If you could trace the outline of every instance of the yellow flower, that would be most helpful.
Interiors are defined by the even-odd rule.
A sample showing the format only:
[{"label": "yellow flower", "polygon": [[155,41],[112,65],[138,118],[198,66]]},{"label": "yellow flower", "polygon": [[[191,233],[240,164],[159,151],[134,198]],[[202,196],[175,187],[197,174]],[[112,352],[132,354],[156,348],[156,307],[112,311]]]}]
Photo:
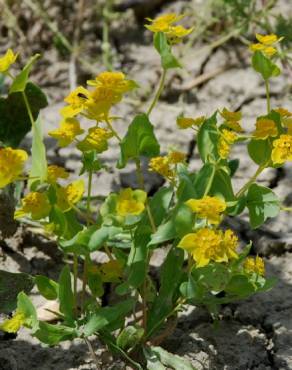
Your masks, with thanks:
[{"label": "yellow flower", "polygon": [[170,164],[176,164],[184,162],[186,158],[186,154],[182,152],[176,151],[171,151],[168,155],[168,159]]},{"label": "yellow flower", "polygon": [[22,206],[21,208],[15,211],[14,217],[17,218],[22,217],[28,214],[29,214],[32,219],[37,220],[47,217],[49,215],[51,208],[47,195],[45,193],[35,192],[30,192],[21,200]]},{"label": "yellow flower", "polygon": [[25,314],[19,311],[16,311],[12,318],[5,321],[1,324],[0,325],[0,330],[10,333],[14,333],[18,332],[21,327],[25,323],[26,319]]},{"label": "yellow flower", "polygon": [[238,137],[236,133],[232,131],[227,129],[223,129],[221,132],[221,133],[218,144],[218,152],[220,157],[224,159],[226,159],[228,156],[230,152],[230,146],[236,141]]},{"label": "yellow flower", "polygon": [[119,94],[123,94],[132,90],[137,87],[138,87],[137,83],[135,81],[126,79],[126,76],[121,72],[113,72],[105,71],[96,76],[95,80],[88,80],[87,83],[90,86],[101,87]]},{"label": "yellow flower", "polygon": [[65,212],[71,210],[72,206],[79,202],[83,195],[84,191],[84,184],[83,180],[77,180],[65,187],[59,187],[57,190],[57,204],[61,210]]},{"label": "yellow flower", "polygon": [[237,122],[241,120],[242,118],[242,113],[240,111],[234,112],[230,111],[225,108],[224,107],[220,114],[226,121],[233,121]]},{"label": "yellow flower", "polygon": [[256,38],[261,44],[266,45],[272,45],[279,41],[280,39],[276,36],[278,35],[272,34],[266,35],[256,34]]},{"label": "yellow flower", "polygon": [[76,89],[71,92],[70,93],[64,100],[69,105],[64,107],[60,110],[61,115],[66,118],[74,117],[75,116],[83,111],[90,98],[90,95],[88,90],[81,86],[78,86]]},{"label": "yellow flower", "polygon": [[60,128],[57,129],[48,133],[50,136],[58,140],[58,146],[63,147],[67,146],[72,143],[76,136],[77,136],[83,133],[84,131],[85,130],[81,129],[79,121],[74,118],[68,117],[64,119],[63,119],[60,124]]},{"label": "yellow flower", "polygon": [[261,140],[265,139],[269,137],[274,137],[278,135],[278,130],[276,125],[274,121],[270,119],[265,118],[261,118],[257,120],[256,125],[256,130],[252,133],[256,140],[257,139]]},{"label": "yellow flower", "polygon": [[174,13],[169,13],[171,14],[167,14],[157,17],[156,19],[146,18],[151,24],[145,26],[149,31],[156,33],[160,32],[165,33],[168,39],[171,43],[178,43],[181,39],[190,34],[193,30],[193,28],[187,29],[181,25],[175,26],[174,24],[178,22],[185,17],[182,15],[178,15]]},{"label": "yellow flower", "polygon": [[225,201],[217,197],[204,196],[202,199],[191,199],[186,202],[186,205],[190,207],[193,212],[197,213],[198,217],[207,219],[210,224],[219,224],[221,219],[221,213],[225,211],[226,207],[226,205]]},{"label": "yellow flower", "polygon": [[286,118],[282,118],[282,122],[284,127],[287,128],[287,133],[290,135],[292,135],[292,117],[288,117]]},{"label": "yellow flower", "polygon": [[137,215],[141,214],[144,210],[145,208],[145,204],[147,197],[147,193],[141,190],[132,190],[131,188],[127,188],[122,190],[121,190],[118,196],[117,200],[117,204],[116,208],[118,215],[122,216]]},{"label": "yellow flower", "polygon": [[291,117],[292,115],[292,113],[286,109],[281,107],[277,108],[273,110],[275,111],[280,114],[280,115],[282,118]]},{"label": "yellow flower", "polygon": [[[178,247],[183,249],[190,253],[196,262],[198,267],[203,267],[207,265],[212,261],[217,262],[228,262],[229,259],[233,259],[238,257],[235,250],[237,246],[237,242],[234,235],[232,231],[227,230],[225,233],[211,229],[207,228],[203,228],[196,232],[185,235],[178,245]],[[226,235],[228,231],[230,232]]]},{"label": "yellow flower", "polygon": [[23,150],[19,149],[13,149],[8,147],[6,148],[0,148],[0,188],[3,188],[10,183],[16,180],[22,172],[24,167],[24,163],[27,161],[28,157],[27,153]]},{"label": "yellow flower", "polygon": [[48,167],[48,172],[47,179],[48,183],[52,184],[57,182],[58,179],[66,179],[69,177],[69,173],[62,167],[55,165],[51,165],[49,166]]},{"label": "yellow flower", "polygon": [[277,139],[273,141],[273,147],[271,158],[274,164],[281,164],[285,162],[286,161],[292,161],[292,135],[289,135],[285,134],[283,135],[279,135],[281,136]]},{"label": "yellow flower", "polygon": [[180,129],[185,129],[189,128],[193,126],[200,126],[205,120],[205,116],[201,116],[196,118],[192,118],[179,116],[176,121],[177,125]]},{"label": "yellow flower", "polygon": [[12,64],[15,63],[16,60],[18,56],[18,54],[13,54],[15,53],[11,50],[13,49],[8,49],[4,56],[0,58],[0,72],[3,73],[7,72]]},{"label": "yellow flower", "polygon": [[170,163],[168,157],[166,157],[158,156],[151,159],[149,165],[150,171],[155,172],[165,177],[170,180],[172,180],[174,177],[174,173],[170,166]]},{"label": "yellow flower", "polygon": [[264,262],[262,258],[258,256],[257,255],[255,259],[251,257],[247,257],[245,261],[243,266],[245,271],[249,273],[253,273],[254,272],[257,274],[264,276],[265,272],[265,266]]},{"label": "yellow flower", "polygon": [[89,131],[88,135],[78,144],[78,148],[82,151],[95,150],[99,153],[100,153],[108,149],[108,139],[112,137],[113,135],[109,130],[97,127],[93,127],[95,128],[90,128]]}]

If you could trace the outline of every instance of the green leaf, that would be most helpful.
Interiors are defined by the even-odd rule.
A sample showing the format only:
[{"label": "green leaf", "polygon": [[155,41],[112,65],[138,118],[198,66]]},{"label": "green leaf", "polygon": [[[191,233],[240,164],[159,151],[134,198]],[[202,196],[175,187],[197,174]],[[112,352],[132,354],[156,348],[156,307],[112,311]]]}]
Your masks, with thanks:
[{"label": "green leaf", "polygon": [[270,160],[271,156],[272,148],[269,139],[263,140],[259,140],[251,139],[251,140],[248,144],[248,151],[249,155],[254,162],[259,165],[262,165],[266,163]]},{"label": "green leaf", "polygon": [[32,56],[20,73],[16,76],[10,88],[9,93],[10,94],[16,92],[21,92],[25,91],[26,86],[28,82],[29,74],[33,65],[35,62],[40,56],[40,54],[35,54],[37,55]]},{"label": "green leaf", "polygon": [[227,172],[222,169],[218,168],[215,173],[210,191],[210,194],[214,196],[220,196],[224,198],[226,202],[230,202],[236,200],[233,190],[230,176]]},{"label": "green leaf", "polygon": [[68,340],[72,340],[78,336],[76,330],[73,328],[62,325],[54,325],[44,322],[40,321],[39,324],[39,330],[35,333],[35,337],[39,339],[42,343],[47,344],[51,346],[56,345],[63,341]]},{"label": "green leaf", "polygon": [[156,232],[151,236],[151,240],[148,245],[150,247],[155,245],[160,244],[173,239],[176,237],[176,231],[173,218],[164,224],[161,224],[158,228]]},{"label": "green leaf", "polygon": [[[0,98],[0,141],[6,146],[18,147],[20,143],[25,136],[31,129],[31,124],[24,101],[23,96],[21,92],[18,92],[9,94],[7,98]],[[28,82],[25,89],[25,93],[32,111],[33,118],[36,120],[40,110],[48,105],[47,98],[39,87],[30,82]]]},{"label": "green leaf", "polygon": [[160,358],[157,354],[146,348],[143,348],[143,352],[145,357],[147,361],[147,370],[166,370],[166,367],[160,362]]},{"label": "green leaf", "polygon": [[111,239],[116,235],[122,232],[122,228],[113,226],[102,226],[102,227],[94,232],[91,236],[89,240],[88,247],[91,252],[100,249],[107,241]]},{"label": "green leaf", "polygon": [[74,303],[74,298],[72,289],[71,278],[70,270],[69,266],[66,265],[62,270],[59,279],[59,292],[60,310],[64,315],[67,321],[69,322],[73,320],[74,315],[73,311]]},{"label": "green leaf", "polygon": [[239,168],[240,160],[238,159],[233,159],[228,161],[228,166],[230,170],[230,177],[233,177],[238,169]]},{"label": "green leaf", "polygon": [[160,32],[159,32],[154,35],[154,46],[156,50],[157,50],[161,57],[161,62],[163,69],[167,70],[168,69],[176,68],[180,68],[181,66],[179,62],[174,56],[172,53],[171,47],[167,39],[167,37],[164,33]]},{"label": "green leaf", "polygon": [[189,361],[177,355],[172,354],[165,350],[160,347],[151,347],[152,348],[149,348],[150,353],[151,353],[158,356],[157,357],[160,361],[162,364],[175,370],[196,370]]},{"label": "green leaf", "polygon": [[43,141],[42,124],[39,116],[37,120],[36,120],[32,130],[33,131],[32,148],[31,152],[32,158],[32,162],[30,174],[31,180],[29,180],[29,187],[35,180],[36,177],[41,183],[45,181],[47,177],[47,168],[46,149]]},{"label": "green leaf", "polygon": [[117,165],[118,168],[124,168],[126,165],[129,159],[133,159],[138,158],[142,155],[143,156],[150,157],[159,155],[160,151],[160,147],[158,142],[155,136],[153,127],[147,115],[141,114],[136,116],[130,125],[127,132],[125,136],[120,144],[121,153],[120,158]]},{"label": "green leaf", "polygon": [[38,289],[42,296],[49,300],[56,300],[58,296],[58,288],[59,288],[58,284],[54,281],[42,275],[36,275],[35,280]]},{"label": "green leaf", "polygon": [[207,187],[210,182],[210,181],[214,181],[212,179],[214,175],[215,170],[216,170],[214,165],[210,163],[205,163],[203,166],[196,175],[194,183],[194,187],[196,191],[196,198],[200,199],[201,198],[202,198],[205,193]]},{"label": "green leaf", "polygon": [[97,272],[93,272],[89,271],[88,274],[87,278],[88,280],[88,285],[93,296],[96,297],[100,297],[104,294],[103,283],[102,279],[99,273]]},{"label": "green leaf", "polygon": [[216,125],[217,121],[216,115],[218,115],[216,111],[212,116],[203,123],[200,128],[197,136],[197,140],[199,153],[201,158],[204,163],[211,162],[215,162],[219,159],[218,148],[218,143],[220,135]]},{"label": "green leaf", "polygon": [[23,291],[28,294],[32,289],[34,285],[34,281],[33,277],[27,274],[23,273],[13,273],[1,270],[0,271],[0,313],[4,313],[7,314],[11,312],[16,309],[17,303],[17,297],[20,292]]},{"label": "green leaf", "polygon": [[133,299],[129,299],[119,303],[112,307],[103,307],[97,310],[97,312],[90,317],[88,322],[84,325],[83,332],[86,337],[87,337],[104,328],[115,321],[119,319],[124,319],[126,314],[133,309],[134,301]]},{"label": "green leaf", "polygon": [[280,211],[280,203],[277,197],[273,191],[266,187],[260,186],[256,184],[252,184],[249,188],[248,193],[246,199],[246,204],[249,210],[249,214],[250,222],[252,228],[256,228],[260,226],[265,222],[267,218],[272,217],[276,217]]},{"label": "green leaf", "polygon": [[184,204],[179,204],[175,212],[174,219],[174,223],[176,234],[179,238],[181,238],[188,233],[192,232],[193,224],[193,213],[190,208]]},{"label": "green leaf", "polygon": [[177,196],[179,204],[180,203],[184,202],[191,198],[197,198],[198,196],[195,185],[194,186],[195,179],[195,175],[188,172],[187,167],[184,165],[180,164],[179,163],[177,172],[178,174],[179,182],[179,186],[177,192]]},{"label": "green leaf", "polygon": [[17,306],[18,310],[22,312],[24,315],[26,319],[26,325],[28,325],[32,330],[34,333],[38,328],[38,323],[36,310],[28,296],[23,292],[22,292],[18,294],[17,301]]},{"label": "green leaf", "polygon": [[252,59],[252,65],[255,70],[256,71],[261,74],[264,80],[268,80],[269,78],[278,76],[281,72],[280,68],[275,64],[261,52],[257,51],[253,54]]},{"label": "green leaf", "polygon": [[128,327],[124,328],[117,338],[117,344],[121,349],[126,350],[131,348],[138,344],[144,334],[144,329],[140,327],[130,326],[126,326]]},{"label": "green leaf", "polygon": [[166,318],[173,309],[173,301],[175,293],[178,288],[180,284],[180,280],[183,273],[182,269],[182,265],[184,260],[184,252],[180,249],[173,246],[170,250],[163,264],[161,274],[161,284],[158,296],[154,300],[152,308],[150,309],[148,322],[147,329],[147,333],[151,332],[152,335],[160,326],[156,324],[162,321],[163,324],[163,319]]},{"label": "green leaf", "polygon": [[226,293],[234,295],[240,298],[242,298],[247,297],[251,295],[255,292],[255,288],[253,284],[248,280],[247,276],[246,276],[242,274],[238,274],[233,276],[232,277],[225,289]]}]

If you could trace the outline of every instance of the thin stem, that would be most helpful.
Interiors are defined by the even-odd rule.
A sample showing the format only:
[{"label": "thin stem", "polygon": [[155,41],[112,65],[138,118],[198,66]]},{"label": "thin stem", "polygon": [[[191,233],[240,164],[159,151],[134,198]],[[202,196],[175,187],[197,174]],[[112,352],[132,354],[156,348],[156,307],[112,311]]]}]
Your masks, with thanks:
[{"label": "thin stem", "polygon": [[292,207],[286,207],[282,206],[280,207],[282,211],[291,212],[292,212]]},{"label": "thin stem", "polygon": [[106,123],[108,127],[108,128],[117,139],[120,143],[122,140],[122,139],[112,126],[109,120],[107,118]]},{"label": "thin stem", "polygon": [[110,49],[109,32],[109,25],[110,15],[112,11],[112,0],[107,0],[104,8],[102,13],[103,17],[102,36],[102,48],[103,56],[102,54],[103,59],[103,63],[105,67],[109,70],[112,70],[111,57]]},{"label": "thin stem", "polygon": [[147,116],[149,116],[157,103],[163,90],[165,83],[166,74],[167,70],[165,69],[163,69],[163,73],[162,73],[158,89],[150,106],[147,112]]},{"label": "thin stem", "polygon": [[98,360],[92,346],[91,342],[86,338],[84,338],[84,340],[87,345],[93,361],[95,365],[97,370],[101,369],[100,368]]},{"label": "thin stem", "polygon": [[22,91],[22,95],[24,100],[27,111],[32,127],[35,128],[35,121],[33,117],[29,102],[26,95],[25,91]]},{"label": "thin stem", "polygon": [[267,164],[267,163],[264,164],[258,167],[257,171],[255,173],[245,185],[240,189],[236,195],[236,197],[239,197],[245,193],[245,192],[249,187],[257,178],[263,171],[266,168]]},{"label": "thin stem", "polygon": [[203,197],[207,195],[208,195],[209,192],[212,186],[216,171],[216,166],[213,166],[211,175],[209,180],[207,184],[204,192]]},{"label": "thin stem", "polygon": [[91,212],[90,203],[91,199],[92,181],[93,174],[92,170],[89,170],[88,179],[88,186],[87,197],[86,206],[87,222],[87,226],[89,226],[89,221],[91,217]]},{"label": "thin stem", "polygon": [[267,99],[267,113],[269,114],[271,110],[270,94],[270,91],[269,80],[266,79],[265,82],[266,95]]},{"label": "thin stem", "polygon": [[73,286],[74,304],[74,309],[75,317],[77,317],[77,287],[78,269],[78,257],[76,253],[74,253],[73,259],[74,257],[73,264]]}]

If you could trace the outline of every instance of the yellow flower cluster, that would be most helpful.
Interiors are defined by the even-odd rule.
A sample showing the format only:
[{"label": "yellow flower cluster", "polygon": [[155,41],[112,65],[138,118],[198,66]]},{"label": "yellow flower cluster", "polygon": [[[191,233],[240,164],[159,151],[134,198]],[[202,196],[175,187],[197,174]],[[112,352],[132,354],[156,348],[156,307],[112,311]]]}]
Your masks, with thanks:
[{"label": "yellow flower cluster", "polygon": [[5,148],[0,148],[0,188],[3,188],[14,181],[20,176],[23,171],[25,162],[27,161],[28,157],[27,153],[23,150],[19,149],[13,149],[9,147]]},{"label": "yellow flower cluster", "polygon": [[[21,200],[22,206],[21,208],[15,211],[14,217],[19,218],[29,214],[33,220],[38,220],[49,216],[52,206],[46,193],[47,192],[41,192],[35,191],[29,193]],[[56,204],[61,210],[65,212],[70,210],[81,198],[84,192],[84,184],[83,180],[78,180],[73,182],[65,187],[60,186],[56,187],[56,192],[57,200]],[[57,179],[55,176],[51,179],[55,182]],[[61,174],[62,176],[66,173],[62,171]],[[59,169],[57,171],[60,175]]]},{"label": "yellow flower cluster", "polygon": [[215,230],[207,228],[202,228],[196,232],[185,235],[178,245],[178,247],[183,249],[190,253],[195,261],[196,261],[197,267],[203,267],[207,265],[212,261],[221,263],[222,262],[227,262],[230,260],[238,258],[236,250],[238,245],[238,239],[231,229],[224,232],[220,230]]},{"label": "yellow flower cluster", "polygon": [[89,80],[87,85],[95,87],[93,90],[88,90],[80,85],[65,98],[65,102],[69,104],[61,110],[62,117],[73,117],[81,113],[90,119],[96,120],[98,122],[109,119],[109,112],[112,106],[121,101],[124,94],[132,90],[138,86],[134,81],[126,79],[125,75],[120,72],[111,72],[105,71],[96,76],[95,80]]},{"label": "yellow flower cluster", "polygon": [[193,28],[187,29],[180,25],[174,25],[186,16],[182,15],[178,15],[174,13],[168,13],[170,14],[165,14],[156,18],[157,19],[146,18],[151,24],[144,26],[149,30],[154,33],[158,33],[160,32],[164,33],[171,44],[175,44],[180,42],[183,38],[190,34],[193,30]]},{"label": "yellow flower cluster", "polygon": [[0,57],[0,73],[4,73],[8,71],[10,68],[12,64],[14,64],[18,56],[18,54],[14,54],[14,52],[10,49],[8,49],[4,56]]},{"label": "yellow flower cluster", "polygon": [[14,216],[15,218],[19,218],[24,216],[28,214],[32,219],[37,220],[44,218],[48,216],[51,210],[51,206],[48,198],[46,194],[45,193],[37,192],[30,192],[21,200],[22,206],[21,208],[16,211],[15,212]]},{"label": "yellow flower cluster", "polygon": [[273,141],[273,148],[271,158],[274,164],[282,164],[286,161],[292,161],[292,135],[287,134],[283,134],[277,139]]},{"label": "yellow flower cluster", "polygon": [[224,124],[225,125],[232,130],[239,133],[243,132],[243,130],[239,122],[240,122],[242,118],[242,114],[240,111],[234,112],[230,111],[225,108],[224,107],[222,111],[220,111],[220,114],[225,121]]},{"label": "yellow flower cluster", "polygon": [[19,311],[16,311],[16,312],[11,319],[6,320],[1,324],[0,325],[0,330],[10,333],[14,333],[18,332],[21,327],[25,323],[26,319],[26,318],[23,312]]},{"label": "yellow flower cluster", "polygon": [[144,211],[145,207],[145,203],[147,199],[147,193],[141,190],[132,190],[131,188],[127,188],[122,190],[121,190],[118,196],[116,209],[119,216],[123,216],[123,217],[131,215],[138,215],[142,213]]},{"label": "yellow flower cluster", "polygon": [[254,138],[259,140],[263,140],[268,138],[269,137],[276,137],[278,134],[278,130],[276,124],[273,120],[265,118],[259,118],[256,123],[256,129],[253,133]]},{"label": "yellow flower cluster", "polygon": [[257,51],[261,51],[265,56],[270,57],[277,53],[277,49],[273,46],[277,43],[282,40],[282,38],[278,38],[277,35],[273,34],[267,35],[256,34],[256,38],[259,42],[250,45],[250,50],[254,52]]},{"label": "yellow flower cluster", "polygon": [[257,258],[247,257],[246,259],[243,266],[245,271],[249,273],[253,273],[254,272],[259,275],[264,276],[265,272],[265,266],[264,262],[262,258],[258,256],[255,257]]},{"label": "yellow flower cluster", "polygon": [[186,157],[185,153],[184,153],[177,151],[172,151],[166,156],[161,156],[155,157],[150,160],[149,167],[150,171],[155,172],[159,174],[164,177],[170,181],[173,181],[175,176],[175,167],[178,163],[182,163],[185,161]]},{"label": "yellow flower cluster", "polygon": [[58,179],[66,179],[69,177],[69,173],[62,167],[55,165],[50,165],[49,167],[48,165],[47,176],[47,181],[49,184],[53,184],[57,182]]},{"label": "yellow flower cluster", "polygon": [[89,129],[88,133],[86,136],[77,146],[81,151],[96,150],[99,154],[100,153],[108,149],[108,139],[112,137],[113,136],[112,132],[106,129],[98,127],[94,127]]},{"label": "yellow flower cluster", "polygon": [[226,207],[225,201],[217,197],[205,196],[201,199],[189,199],[185,204],[190,207],[193,212],[197,214],[199,218],[203,218],[207,220],[211,224],[216,225],[220,223],[221,218],[221,214],[225,211]]},{"label": "yellow flower cluster", "polygon": [[71,144],[77,136],[82,134],[85,130],[81,129],[79,121],[76,118],[68,117],[62,120],[58,129],[49,132],[48,134],[52,137],[58,140],[58,145],[61,147],[65,147]]},{"label": "yellow flower cluster", "polygon": [[287,129],[287,133],[291,135],[292,135],[292,113],[286,109],[284,108],[278,108],[274,110],[280,114],[281,118],[282,126]]},{"label": "yellow flower cluster", "polygon": [[225,159],[229,156],[230,152],[231,145],[233,145],[236,141],[238,138],[237,134],[231,130],[226,129],[222,129],[219,140],[218,145],[218,153],[221,158]]},{"label": "yellow flower cluster", "polygon": [[176,123],[179,129],[185,129],[193,127],[198,127],[204,122],[206,118],[205,116],[201,116],[196,118],[192,118],[188,117],[179,116],[177,119]]}]

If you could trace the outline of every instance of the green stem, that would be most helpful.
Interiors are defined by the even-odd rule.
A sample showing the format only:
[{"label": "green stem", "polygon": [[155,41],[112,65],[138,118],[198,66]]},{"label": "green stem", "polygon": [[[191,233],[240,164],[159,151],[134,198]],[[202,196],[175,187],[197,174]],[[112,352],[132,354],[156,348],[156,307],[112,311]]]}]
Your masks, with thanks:
[{"label": "green stem", "polygon": [[265,80],[266,98],[267,96],[267,113],[269,114],[271,110],[270,94],[270,91],[269,80]]},{"label": "green stem", "polygon": [[116,131],[112,126],[109,120],[107,119],[106,118],[106,123],[108,127],[108,128],[117,139],[120,143],[122,140],[122,139]]},{"label": "green stem", "polygon": [[146,116],[150,116],[151,113],[158,101],[160,97],[164,87],[165,83],[166,74],[167,70],[165,69],[163,69],[163,70],[160,81],[158,89],[150,106],[146,114],[148,115]]},{"label": "green stem", "polygon": [[245,193],[245,192],[249,187],[252,183],[254,183],[257,178],[263,171],[266,168],[267,164],[267,163],[264,164],[258,167],[257,171],[255,173],[245,185],[240,189],[236,195],[236,197],[239,197]]},{"label": "green stem", "polygon": [[203,197],[208,195],[209,192],[212,186],[216,171],[216,166],[214,165],[212,169],[212,172],[209,180],[207,184],[204,192]]},{"label": "green stem", "polygon": [[88,180],[88,188],[87,197],[86,206],[87,222],[87,226],[89,226],[89,221],[91,217],[91,213],[90,204],[91,199],[92,181],[93,174],[92,170],[89,171]]},{"label": "green stem", "polygon": [[105,6],[102,13],[103,17],[102,36],[102,48],[103,56],[102,54],[103,59],[103,63],[105,67],[109,70],[112,70],[111,57],[110,49],[109,34],[109,20],[112,9],[112,0],[107,0],[105,4]]},{"label": "green stem", "polygon": [[282,206],[280,207],[282,211],[291,212],[292,212],[292,207],[286,207]]},{"label": "green stem", "polygon": [[78,257],[76,253],[74,253],[73,259],[74,257],[73,264],[73,286],[74,304],[74,309],[75,317],[77,317],[77,287],[78,269]]},{"label": "green stem", "polygon": [[84,340],[87,345],[93,361],[95,365],[97,370],[101,369],[100,368],[98,360],[92,346],[91,342],[86,338],[84,338]]},{"label": "green stem", "polygon": [[34,120],[30,105],[26,95],[25,91],[22,91],[22,95],[24,100],[27,111],[32,127],[35,128],[35,120]]}]

